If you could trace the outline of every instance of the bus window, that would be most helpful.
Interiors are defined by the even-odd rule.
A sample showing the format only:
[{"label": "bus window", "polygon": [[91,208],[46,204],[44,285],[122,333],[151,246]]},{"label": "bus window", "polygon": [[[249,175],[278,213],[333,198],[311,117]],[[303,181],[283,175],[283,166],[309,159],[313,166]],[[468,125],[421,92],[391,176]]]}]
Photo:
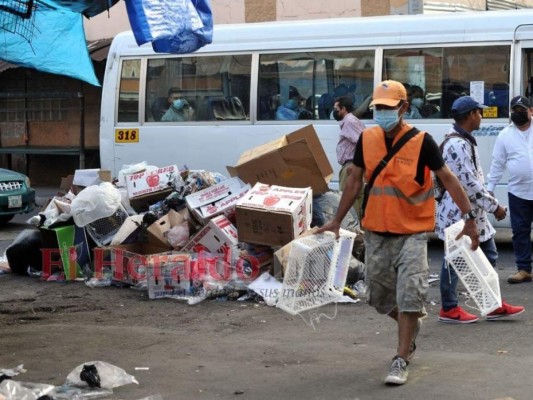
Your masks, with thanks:
[{"label": "bus window", "polygon": [[[353,99],[355,108],[359,107],[371,95],[373,88],[374,60],[374,50],[363,50],[361,51],[292,53],[288,54],[265,54],[260,57],[258,84],[258,120],[280,120],[301,119],[326,120],[330,118],[335,98],[341,96],[349,96]],[[358,117],[371,118],[366,109]]]},{"label": "bus window", "polygon": [[[493,46],[489,48],[480,46],[458,47],[384,50],[383,79],[392,79],[402,82],[406,87],[411,105],[407,114],[408,118],[450,118],[451,106],[456,98],[465,95],[471,95],[490,108],[484,111],[484,118],[504,118],[508,117],[510,46]],[[417,98],[422,100],[413,100]]]},{"label": "bus window", "polygon": [[223,56],[156,58],[148,59],[146,86],[145,117],[146,122],[171,122],[225,120],[249,120],[251,61],[251,55],[229,55]]},{"label": "bus window", "polygon": [[139,98],[140,59],[135,59],[133,60],[123,60],[120,78],[119,98],[117,122],[138,122]]}]

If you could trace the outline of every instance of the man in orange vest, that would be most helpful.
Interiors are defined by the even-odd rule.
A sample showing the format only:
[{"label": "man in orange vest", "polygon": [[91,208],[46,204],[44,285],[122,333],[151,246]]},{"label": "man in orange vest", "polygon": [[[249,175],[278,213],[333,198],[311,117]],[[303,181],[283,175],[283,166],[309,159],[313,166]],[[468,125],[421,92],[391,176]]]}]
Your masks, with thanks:
[{"label": "man in orange vest", "polygon": [[[354,166],[342,195],[335,218],[320,228],[319,232],[332,231],[337,234],[342,220],[352,205],[363,185],[363,176],[367,183],[365,193],[367,200],[361,225],[364,229],[366,275],[365,280],[368,287],[368,301],[379,313],[388,315],[398,323],[398,344],[397,351],[385,380],[385,384],[398,385],[406,384],[408,373],[407,367],[416,349],[415,340],[426,312],[424,306],[428,291],[427,232],[435,230],[435,203],[430,170],[437,175],[459,208],[465,220],[465,227],[458,237],[466,235],[471,238],[473,251],[479,246],[479,237],[474,214],[467,196],[457,178],[445,164],[435,141],[428,133],[420,132],[404,122],[403,117],[409,106],[405,87],[399,82],[388,80],[377,85],[373,93],[374,120],[378,126],[365,129],[356,147],[354,158]],[[388,153],[393,156],[387,162],[386,157]],[[402,146],[395,146],[399,141]],[[405,143],[403,137],[409,138]]]}]

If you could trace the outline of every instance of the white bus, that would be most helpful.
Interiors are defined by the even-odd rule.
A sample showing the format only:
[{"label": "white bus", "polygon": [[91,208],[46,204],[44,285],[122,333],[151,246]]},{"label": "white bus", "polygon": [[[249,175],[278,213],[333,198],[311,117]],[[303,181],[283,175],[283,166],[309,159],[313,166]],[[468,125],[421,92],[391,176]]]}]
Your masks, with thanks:
[{"label": "white bus", "polygon": [[[372,113],[364,105],[374,86],[381,80],[392,79],[405,83],[413,93],[422,89],[424,102],[417,119],[409,120],[420,129],[431,133],[439,143],[451,126],[450,110],[452,102],[460,95],[471,95],[490,107],[485,112],[481,129],[475,132],[484,170],[488,174],[494,141],[500,130],[509,123],[509,100],[517,94],[533,97],[533,10],[518,10],[435,15],[394,16],[225,25],[215,26],[213,43],[192,54],[182,55],[156,54],[149,45],[137,46],[131,32],[119,34],[113,41],[108,58],[103,86],[100,134],[101,168],[112,169],[114,176],[125,165],[144,161],[160,166],[174,164],[224,173],[226,165],[234,165],[243,151],[272,140],[312,123],[335,171],[331,186],[335,189],[339,167],[335,153],[339,130],[338,123],[330,117],[334,97],[341,95],[352,96],[362,122],[372,125]],[[164,116],[172,96],[186,99],[190,107],[181,122],[167,122]],[[299,119],[288,120],[279,112],[291,97],[298,100]],[[505,177],[495,192],[502,203],[508,204]],[[510,226],[509,218],[496,226]]]}]

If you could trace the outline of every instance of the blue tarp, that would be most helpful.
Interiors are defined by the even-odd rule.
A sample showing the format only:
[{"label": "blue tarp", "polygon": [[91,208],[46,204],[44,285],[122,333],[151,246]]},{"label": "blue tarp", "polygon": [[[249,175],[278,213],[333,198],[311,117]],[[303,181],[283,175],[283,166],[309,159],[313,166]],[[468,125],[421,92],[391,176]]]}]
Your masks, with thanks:
[{"label": "blue tarp", "polygon": [[88,52],[81,14],[65,9],[53,9],[39,6],[34,12],[32,24],[32,33],[30,37],[26,37],[18,33],[14,33],[0,28],[0,59],[15,64],[55,74],[64,75],[85,81],[93,85],[101,86],[94,72],[93,65]]},{"label": "blue tarp", "polygon": [[182,54],[191,53],[212,42],[213,26],[212,14],[208,0],[126,0],[126,5],[131,26],[138,45],[151,41],[154,51],[161,53],[167,53]]}]

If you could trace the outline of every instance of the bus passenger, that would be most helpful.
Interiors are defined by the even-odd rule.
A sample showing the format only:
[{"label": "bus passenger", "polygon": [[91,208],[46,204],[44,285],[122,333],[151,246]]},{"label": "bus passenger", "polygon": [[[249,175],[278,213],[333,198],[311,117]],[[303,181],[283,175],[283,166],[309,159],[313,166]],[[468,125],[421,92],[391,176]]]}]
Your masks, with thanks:
[{"label": "bus passenger", "polygon": [[410,86],[405,85],[407,89],[408,99],[409,105],[404,117],[410,119],[418,119],[422,118],[420,110],[424,104],[424,93],[423,89],[419,86],[415,85],[408,85]]},{"label": "bus passenger", "polygon": [[179,88],[173,88],[169,88],[168,95],[169,108],[162,117],[160,121],[167,122],[180,122],[189,121],[193,119],[194,112],[190,106],[189,102],[181,96],[181,92]]},{"label": "bus passenger", "polygon": [[[342,220],[351,207],[363,185],[363,175],[367,183],[363,221],[366,271],[365,280],[368,286],[368,302],[378,313],[387,315],[398,323],[398,342],[397,351],[384,382],[391,385],[401,385],[407,382],[408,365],[416,349],[415,341],[421,326],[421,319],[427,315],[424,307],[428,291],[427,232],[433,230],[435,224],[433,186],[430,169],[439,177],[464,216],[472,212],[469,200],[456,177],[444,163],[437,144],[429,133],[418,131],[404,121],[403,117],[408,107],[406,90],[400,82],[389,80],[377,84],[373,92],[374,119],[378,126],[365,129],[356,146],[353,169],[347,180],[335,217],[316,232],[333,231],[337,236]],[[472,240],[472,250],[476,249],[480,243],[475,219],[468,219],[459,236],[468,235]],[[388,164],[384,159],[388,153],[391,158]],[[395,146],[400,141],[400,147]]]},{"label": "bus passenger", "polygon": [[288,120],[309,119],[307,118],[300,118],[300,114],[305,111],[308,111],[300,104],[304,99],[300,94],[298,90],[293,86],[289,86],[289,99],[284,104],[280,105],[276,111],[275,116],[276,120]]}]

